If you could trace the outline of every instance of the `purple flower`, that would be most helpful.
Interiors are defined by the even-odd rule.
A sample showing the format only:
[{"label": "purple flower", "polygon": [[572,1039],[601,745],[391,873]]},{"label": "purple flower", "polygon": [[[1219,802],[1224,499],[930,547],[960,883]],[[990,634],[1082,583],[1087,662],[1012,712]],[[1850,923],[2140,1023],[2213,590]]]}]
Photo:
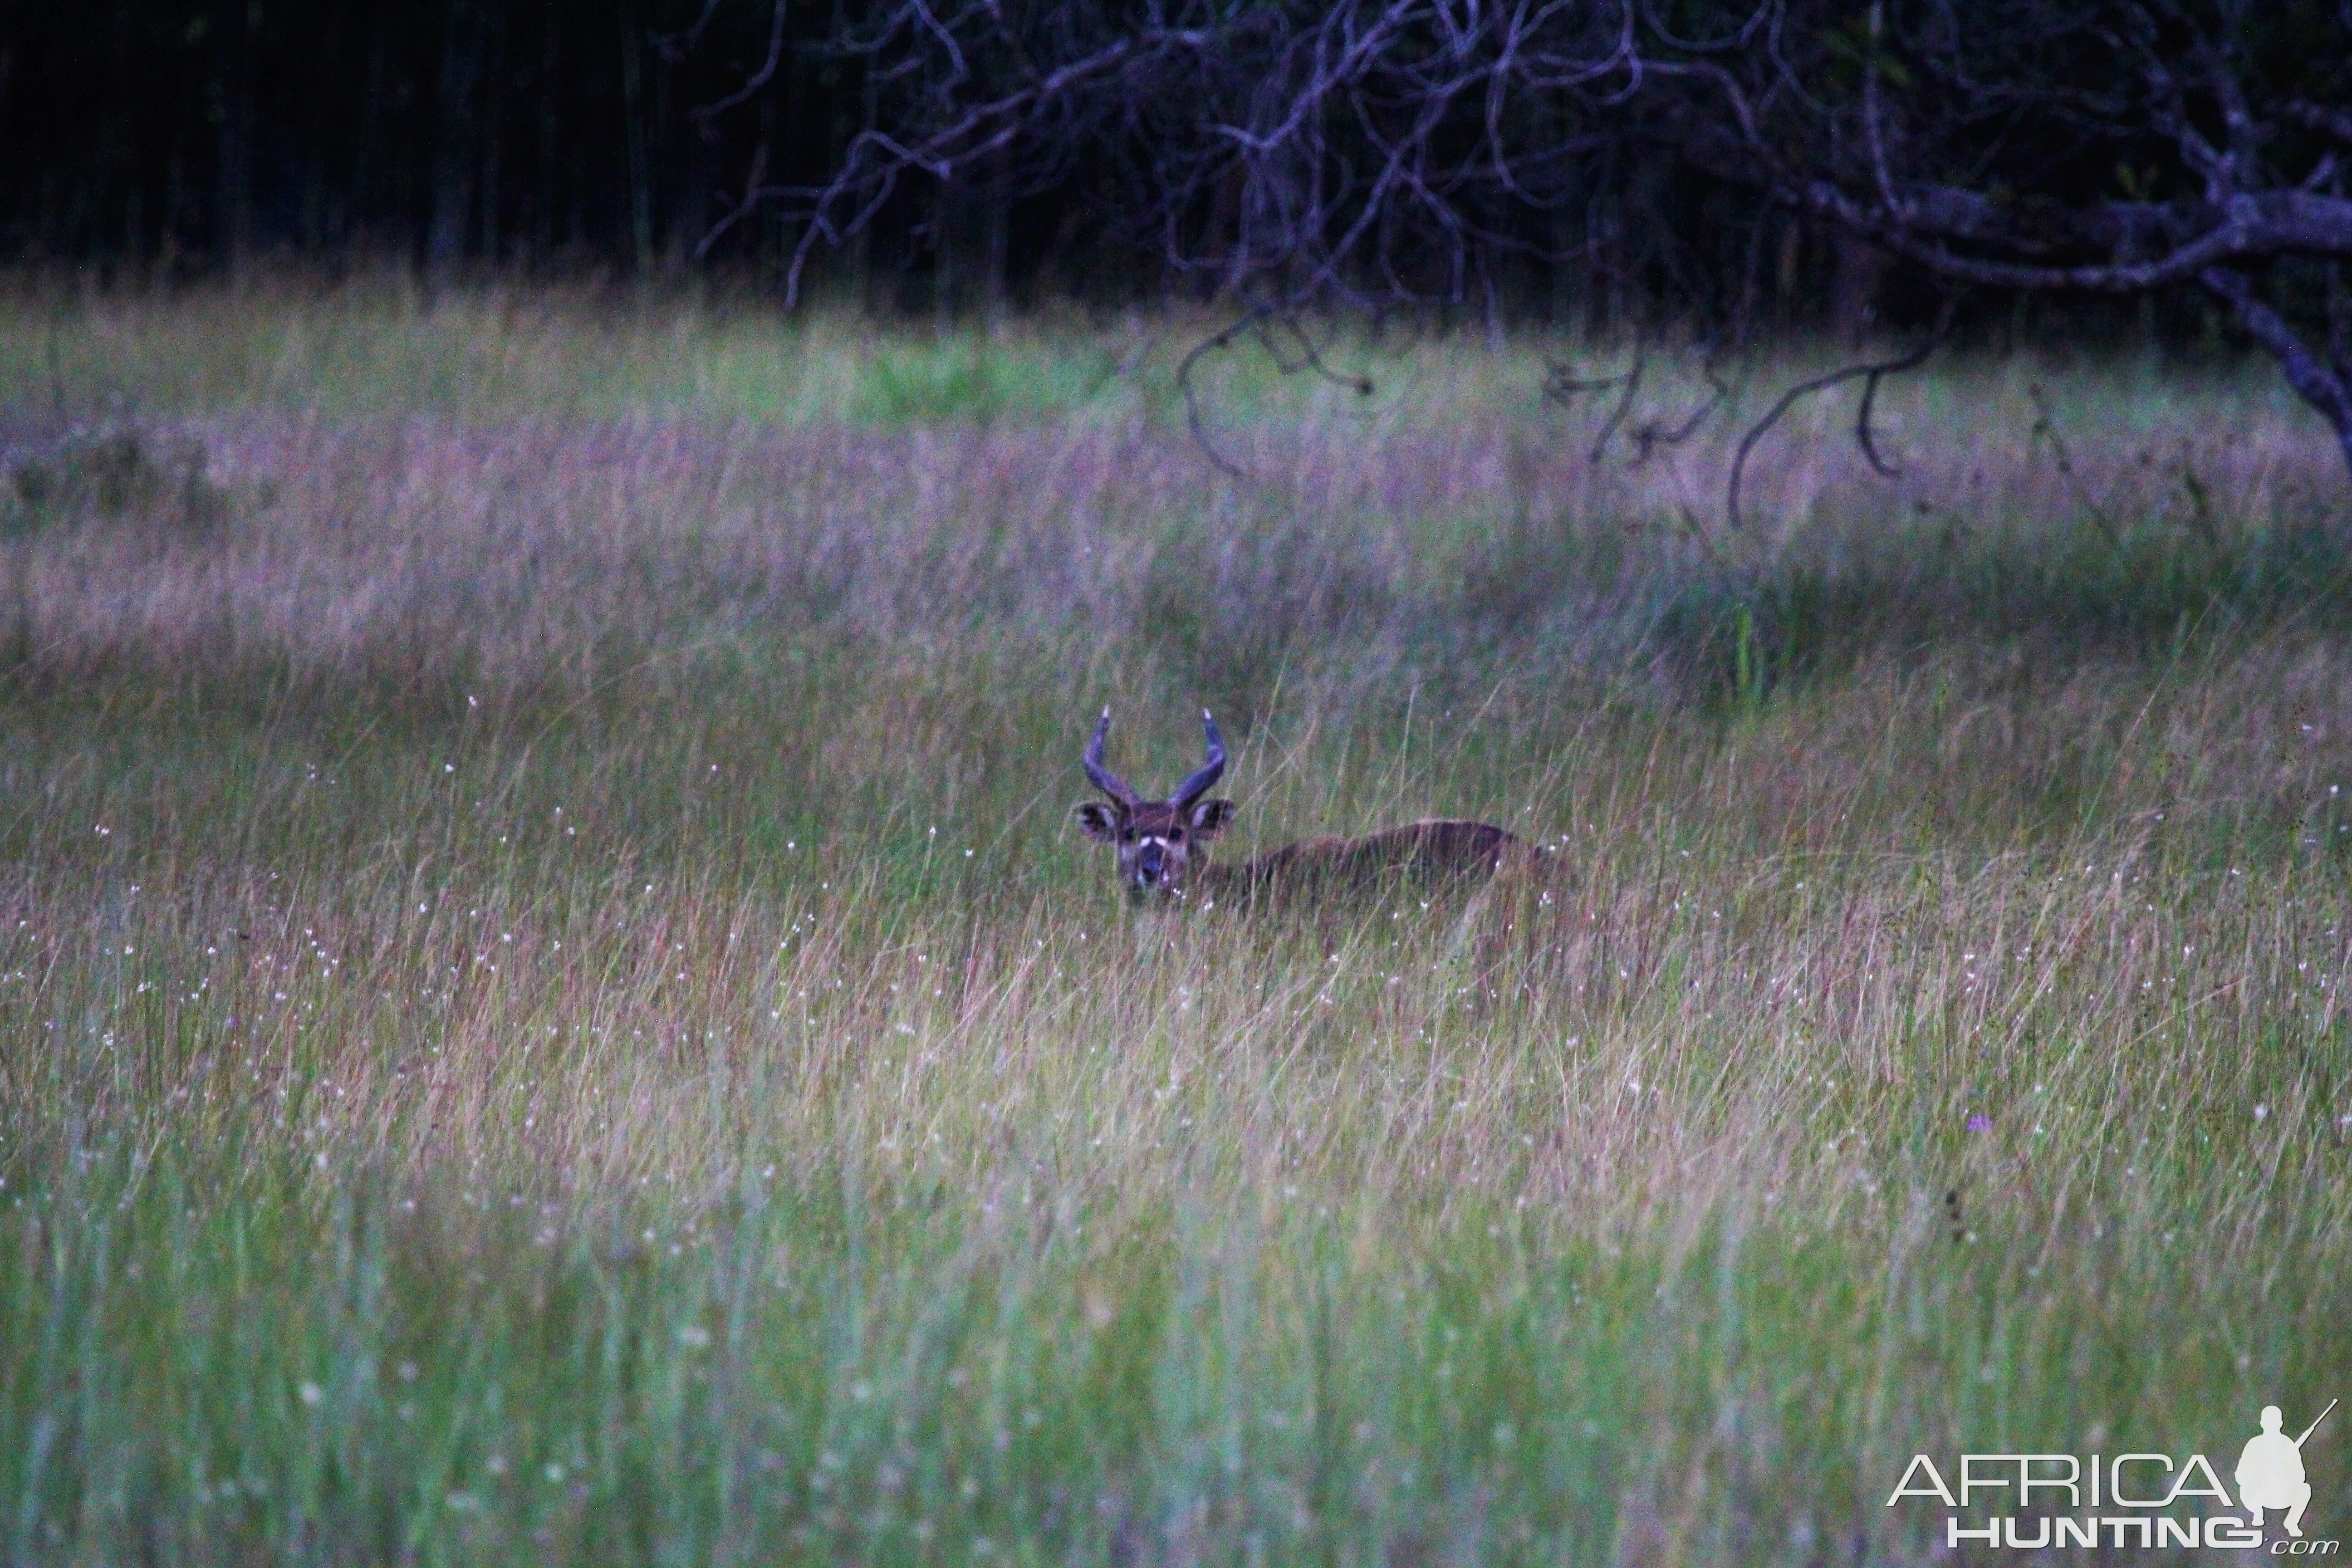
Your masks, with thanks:
[{"label": "purple flower", "polygon": [[1981,1113],[1969,1115],[1966,1123],[1966,1130],[1970,1132],[1979,1132],[1990,1131],[1992,1124],[1990,1118]]}]

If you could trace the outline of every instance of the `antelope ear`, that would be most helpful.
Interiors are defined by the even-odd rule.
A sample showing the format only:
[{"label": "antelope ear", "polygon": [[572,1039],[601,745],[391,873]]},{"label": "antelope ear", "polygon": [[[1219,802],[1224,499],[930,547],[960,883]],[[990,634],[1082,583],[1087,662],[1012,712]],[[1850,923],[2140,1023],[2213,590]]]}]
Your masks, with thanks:
[{"label": "antelope ear", "polygon": [[1223,832],[1237,810],[1236,804],[1230,799],[1213,799],[1198,803],[1191,811],[1190,822],[1194,835],[1204,839],[1213,837]]},{"label": "antelope ear", "polygon": [[1118,827],[1116,808],[1103,802],[1088,801],[1075,807],[1072,814],[1082,834],[1087,837],[1097,842],[1114,843],[1118,840]]}]

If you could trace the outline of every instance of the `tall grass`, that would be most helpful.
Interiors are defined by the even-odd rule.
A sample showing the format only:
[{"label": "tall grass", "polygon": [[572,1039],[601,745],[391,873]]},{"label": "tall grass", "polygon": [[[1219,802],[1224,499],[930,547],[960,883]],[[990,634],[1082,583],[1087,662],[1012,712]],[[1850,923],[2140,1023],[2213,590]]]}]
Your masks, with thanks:
[{"label": "tall grass", "polygon": [[[511,296],[421,304],[370,293],[259,296],[214,312],[23,294],[0,342],[54,368],[3,411],[16,456],[69,478],[126,432],[166,482],[16,491],[0,592],[11,650],[0,877],[0,1528],[17,1561],[1902,1562],[1941,1545],[1933,1512],[1881,1506],[1914,1451],[2233,1451],[2273,1401],[2299,1426],[2347,1377],[2352,732],[2338,477],[2325,437],[2253,383],[2132,367],[1962,364],[1895,397],[1902,478],[1879,479],[1834,439],[1852,406],[1811,409],[1760,459],[1753,527],[1731,535],[1714,510],[1731,435],[1591,460],[1600,417],[1534,396],[1547,345],[1360,341],[1372,397],[1223,366],[1206,406],[1237,482],[1200,456],[1171,380],[1181,323],[1070,324],[947,340]],[[1135,922],[1063,824],[1087,718],[1108,700],[1139,784],[1190,767],[1203,701],[1226,723],[1249,847],[1435,812],[1489,816],[1556,852],[1483,907]],[[2344,1529],[2343,1450],[2315,1438],[2314,1536]]]}]

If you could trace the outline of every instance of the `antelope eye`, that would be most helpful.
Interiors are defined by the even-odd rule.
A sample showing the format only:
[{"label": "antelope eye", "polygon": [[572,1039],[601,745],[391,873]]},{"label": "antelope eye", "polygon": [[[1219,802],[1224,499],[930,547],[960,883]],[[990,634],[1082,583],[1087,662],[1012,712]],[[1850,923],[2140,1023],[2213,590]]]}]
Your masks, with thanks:
[{"label": "antelope eye", "polygon": [[1180,843],[1183,842],[1185,836],[1183,828],[1178,827],[1171,830],[1169,837],[1171,843]]},{"label": "antelope eye", "polygon": [[1135,830],[1131,827],[1121,828],[1118,836],[1121,842],[1126,843],[1132,843],[1136,837]]}]

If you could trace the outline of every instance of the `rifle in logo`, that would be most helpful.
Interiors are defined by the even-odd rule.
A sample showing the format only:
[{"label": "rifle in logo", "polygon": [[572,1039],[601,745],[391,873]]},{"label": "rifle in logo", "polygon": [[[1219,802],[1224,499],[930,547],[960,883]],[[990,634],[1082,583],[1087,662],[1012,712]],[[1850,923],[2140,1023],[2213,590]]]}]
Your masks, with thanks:
[{"label": "rifle in logo", "polygon": [[2312,1495],[2300,1450],[2338,1402],[2332,1398],[2315,1419],[2298,1436],[2289,1439],[2283,1431],[2283,1413],[2277,1405],[2264,1405],[2260,1414],[2262,1431],[2246,1444],[2235,1472],[2242,1502],[2248,1514],[2250,1527],[2260,1530],[2265,1510],[2284,1510],[2284,1526],[2290,1537],[2302,1537],[2301,1521]]}]

